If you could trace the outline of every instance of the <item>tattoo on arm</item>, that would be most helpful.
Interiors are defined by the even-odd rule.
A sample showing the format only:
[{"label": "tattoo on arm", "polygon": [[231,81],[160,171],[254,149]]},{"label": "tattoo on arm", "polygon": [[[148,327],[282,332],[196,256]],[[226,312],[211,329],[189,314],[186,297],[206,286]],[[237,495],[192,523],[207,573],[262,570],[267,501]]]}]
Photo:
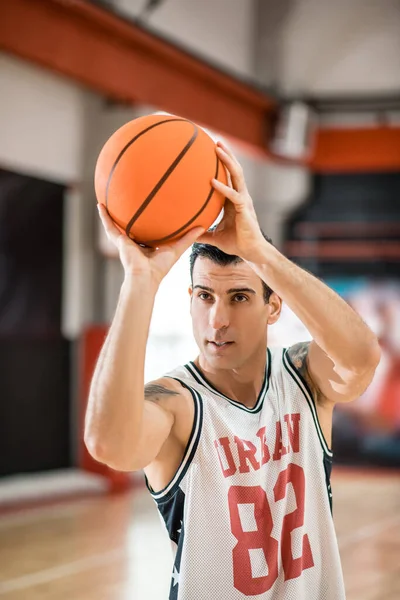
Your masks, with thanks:
[{"label": "tattoo on arm", "polygon": [[307,357],[309,350],[310,342],[301,342],[291,346],[288,350],[288,354],[293,364],[302,376],[307,383],[312,393],[315,400],[319,400],[319,392],[310,375],[308,370],[307,361]]},{"label": "tattoo on arm", "polygon": [[153,401],[155,402],[159,400],[163,395],[164,397],[171,396],[179,396],[178,392],[176,392],[162,385],[150,383],[150,384],[145,385],[145,400]]}]

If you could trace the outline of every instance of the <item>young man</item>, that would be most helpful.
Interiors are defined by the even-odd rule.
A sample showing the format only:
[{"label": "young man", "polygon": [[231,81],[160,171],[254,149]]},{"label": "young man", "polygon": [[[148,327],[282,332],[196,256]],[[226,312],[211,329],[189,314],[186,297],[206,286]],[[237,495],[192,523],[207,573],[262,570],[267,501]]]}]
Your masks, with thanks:
[{"label": "young man", "polygon": [[[154,251],[139,247],[116,229],[103,208],[100,213],[107,235],[118,247],[125,274],[117,310],[94,373],[87,412],[85,441],[93,457],[118,470],[145,470],[148,487],[164,519],[176,552],[169,598],[183,600],[237,600],[250,597],[254,600],[341,600],[345,598],[339,555],[332,519],[330,486],[332,413],[335,402],[347,402],[359,396],[369,384],[381,356],[377,339],[356,313],[326,285],[285,258],[262,235],[239,163],[225,146],[218,144],[216,151],[231,175],[232,189],[213,180],[214,187],[224,193],[227,199],[223,221],[212,234],[196,229],[177,242]],[[192,254],[191,314],[199,355],[196,360],[143,387],[145,351],[154,299],[160,282],[179,257],[197,238]],[[272,351],[267,347],[268,326],[278,321],[283,299],[312,333],[312,343],[297,344],[289,349]]]}]

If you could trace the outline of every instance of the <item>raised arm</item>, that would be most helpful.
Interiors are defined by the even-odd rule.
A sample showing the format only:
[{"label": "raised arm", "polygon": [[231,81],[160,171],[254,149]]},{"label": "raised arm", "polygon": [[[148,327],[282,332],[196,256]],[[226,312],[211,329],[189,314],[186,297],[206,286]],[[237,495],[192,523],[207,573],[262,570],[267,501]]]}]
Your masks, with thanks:
[{"label": "raised arm", "polygon": [[314,388],[317,401],[343,402],[352,400],[361,395],[371,381],[380,359],[380,349],[377,338],[356,312],[337,294],[320,280],[291,262],[274,248],[265,246],[264,255],[253,268],[288,305],[307,328],[313,338],[311,342],[294,345],[289,351],[292,361]]},{"label": "raised arm", "polygon": [[179,383],[166,380],[148,387],[145,401],[144,372],[146,347],[156,292],[162,279],[182,254],[203,231],[198,229],[191,232],[178,241],[159,250],[143,249],[119,232],[103,208],[101,216],[107,235],[118,247],[125,274],[115,315],[97,363],[91,384],[86,417],[84,438],[88,450],[95,459],[117,470],[134,470],[142,468],[156,457],[171,431],[174,421],[174,415],[168,408],[168,403],[159,401],[161,396],[180,394]]}]

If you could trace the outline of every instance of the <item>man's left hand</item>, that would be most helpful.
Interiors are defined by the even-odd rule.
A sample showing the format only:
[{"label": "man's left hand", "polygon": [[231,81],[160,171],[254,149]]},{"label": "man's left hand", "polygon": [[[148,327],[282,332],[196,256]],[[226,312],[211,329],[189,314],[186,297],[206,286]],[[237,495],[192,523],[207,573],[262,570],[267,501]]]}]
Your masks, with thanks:
[{"label": "man's left hand", "polygon": [[247,189],[242,167],[233,154],[220,140],[216,146],[216,153],[227,169],[230,175],[232,188],[215,179],[211,180],[213,187],[226,197],[223,218],[214,231],[205,233],[197,239],[197,242],[214,245],[227,254],[240,256],[243,260],[255,261],[267,242],[263,236],[257,218],[252,199]]}]

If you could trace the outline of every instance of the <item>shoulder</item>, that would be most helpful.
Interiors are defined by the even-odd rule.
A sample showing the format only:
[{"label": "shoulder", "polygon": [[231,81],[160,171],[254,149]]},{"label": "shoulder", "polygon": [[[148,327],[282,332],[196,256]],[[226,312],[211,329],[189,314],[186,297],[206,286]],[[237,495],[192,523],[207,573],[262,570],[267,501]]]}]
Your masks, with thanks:
[{"label": "shoulder", "polygon": [[156,380],[151,381],[145,384],[144,393],[145,391],[145,400],[157,402],[163,401],[169,398],[180,395],[185,392],[185,388],[177,381],[171,378],[167,377],[163,377]]},{"label": "shoulder", "polygon": [[164,376],[160,378],[146,383],[144,388],[145,400],[147,401],[156,403],[168,410],[172,408],[175,413],[178,406],[179,409],[180,403],[176,400],[191,400],[191,394],[189,389],[183,386],[180,381],[176,380],[171,377]]},{"label": "shoulder", "polygon": [[[152,487],[163,487],[170,479],[171,473],[175,472],[183,458],[183,454],[190,438],[195,418],[195,407],[193,398],[189,389],[184,387],[180,382],[170,377],[166,376],[150,382],[145,385],[145,401],[149,405],[156,406],[168,413],[172,421],[172,425],[170,434],[157,459],[157,464],[163,464],[162,472],[162,481],[154,478],[154,472],[151,476],[151,470],[147,469],[146,474],[150,479]],[[165,467],[166,473],[163,470]]]},{"label": "shoulder", "polygon": [[181,429],[182,425],[186,431],[185,423],[193,421],[194,407],[193,398],[189,389],[185,387],[178,381],[170,377],[165,376],[147,383],[144,389],[145,397],[145,401],[157,404],[162,409],[172,414],[176,428]]}]

